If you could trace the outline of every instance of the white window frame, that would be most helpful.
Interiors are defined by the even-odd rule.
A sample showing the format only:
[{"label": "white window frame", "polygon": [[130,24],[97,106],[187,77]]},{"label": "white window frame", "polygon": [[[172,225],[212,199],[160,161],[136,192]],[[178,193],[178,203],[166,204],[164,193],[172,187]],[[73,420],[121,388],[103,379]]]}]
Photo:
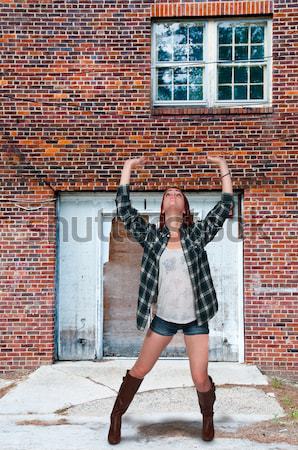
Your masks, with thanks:
[{"label": "white window frame", "polygon": [[[209,19],[186,18],[175,20],[164,19],[152,22],[151,34],[152,38],[151,43],[151,100],[152,106],[177,106],[186,107],[190,106],[219,107],[257,107],[272,106],[272,19],[267,17],[265,18],[256,18],[239,17],[231,19],[215,18]],[[218,48],[217,44],[218,40],[217,31],[218,24],[247,25],[264,25],[264,64],[265,68],[264,73],[264,99],[248,100],[217,100],[217,63],[211,63],[218,60]],[[186,101],[177,100],[169,101],[157,101],[157,84],[156,67],[177,65],[179,67],[192,65],[188,62],[184,63],[177,62],[172,64],[167,61],[156,64],[156,56],[157,52],[156,39],[156,25],[162,23],[183,23],[181,22],[194,23],[200,25],[204,25],[203,52],[203,61],[199,61],[195,64],[203,64],[203,101],[196,100]],[[259,60],[251,60],[244,65],[256,65]],[[222,64],[229,65],[229,62]],[[231,65],[236,64],[232,61]]]}]

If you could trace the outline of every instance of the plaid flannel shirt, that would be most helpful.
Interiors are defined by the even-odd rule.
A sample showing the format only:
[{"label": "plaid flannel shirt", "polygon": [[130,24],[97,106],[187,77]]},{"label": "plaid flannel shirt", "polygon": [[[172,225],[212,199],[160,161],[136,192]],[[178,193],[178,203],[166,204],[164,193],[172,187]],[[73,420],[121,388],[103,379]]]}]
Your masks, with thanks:
[{"label": "plaid flannel shirt", "polygon": [[[189,226],[182,224],[180,228],[181,243],[187,264],[195,298],[195,309],[197,324],[201,325],[213,317],[218,309],[218,302],[210,271],[207,254],[204,248],[215,236],[228,216],[231,206],[234,205],[233,194],[222,192],[221,198],[209,212],[203,220],[198,220]],[[123,222],[126,230],[130,232],[133,236],[144,249],[141,265],[136,319],[137,329],[144,330],[150,314],[151,303],[157,303],[159,267],[159,259],[167,244],[171,232],[165,223],[162,230],[152,223],[147,223],[141,216],[136,209],[131,206],[129,184],[121,184],[118,188],[115,199],[117,210],[117,215]]]}]

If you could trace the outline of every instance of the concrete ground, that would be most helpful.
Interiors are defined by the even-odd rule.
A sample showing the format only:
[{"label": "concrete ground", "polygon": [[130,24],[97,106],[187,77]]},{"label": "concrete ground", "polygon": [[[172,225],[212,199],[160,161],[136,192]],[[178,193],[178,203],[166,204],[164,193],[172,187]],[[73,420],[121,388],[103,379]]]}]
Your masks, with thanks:
[{"label": "concrete ground", "polygon": [[[202,419],[193,382],[191,378],[188,359],[178,359],[160,358],[151,371],[145,378],[127,411],[122,418],[122,438],[117,447],[130,450],[143,448],[156,449],[161,446],[165,449],[197,449],[210,448],[215,449],[298,450],[298,442],[287,439],[289,431],[286,427],[279,430],[280,434],[271,436],[268,426],[286,415],[273,392],[268,391],[268,379],[255,366],[236,363],[209,362],[209,373],[216,384],[216,400],[214,408],[215,439],[210,442],[204,442],[201,438]],[[131,368],[135,359],[124,359],[112,358],[94,362],[60,362],[42,367],[16,381],[0,378],[0,450],[101,450],[113,448],[107,440],[110,421],[110,415],[117,393],[127,369]],[[250,430],[250,433],[241,431]]]}]

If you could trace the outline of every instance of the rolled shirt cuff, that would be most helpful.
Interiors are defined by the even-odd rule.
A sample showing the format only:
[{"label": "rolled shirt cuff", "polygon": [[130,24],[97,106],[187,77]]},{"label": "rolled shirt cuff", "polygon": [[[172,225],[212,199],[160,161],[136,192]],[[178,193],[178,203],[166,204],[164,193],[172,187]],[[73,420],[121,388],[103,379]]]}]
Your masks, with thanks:
[{"label": "rolled shirt cuff", "polygon": [[225,203],[229,205],[230,205],[231,208],[232,204],[234,206],[235,202],[234,204],[233,194],[225,192],[222,192],[221,196],[221,200]]}]

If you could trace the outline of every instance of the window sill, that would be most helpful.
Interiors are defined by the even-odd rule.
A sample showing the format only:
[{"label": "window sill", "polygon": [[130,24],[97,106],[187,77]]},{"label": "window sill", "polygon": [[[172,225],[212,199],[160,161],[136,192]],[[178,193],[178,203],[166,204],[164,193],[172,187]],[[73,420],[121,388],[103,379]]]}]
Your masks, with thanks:
[{"label": "window sill", "polygon": [[227,114],[229,115],[234,114],[268,114],[273,113],[273,106],[256,106],[226,107],[228,106],[222,107],[193,107],[187,106],[183,107],[179,106],[151,106],[151,115],[190,115]]}]

